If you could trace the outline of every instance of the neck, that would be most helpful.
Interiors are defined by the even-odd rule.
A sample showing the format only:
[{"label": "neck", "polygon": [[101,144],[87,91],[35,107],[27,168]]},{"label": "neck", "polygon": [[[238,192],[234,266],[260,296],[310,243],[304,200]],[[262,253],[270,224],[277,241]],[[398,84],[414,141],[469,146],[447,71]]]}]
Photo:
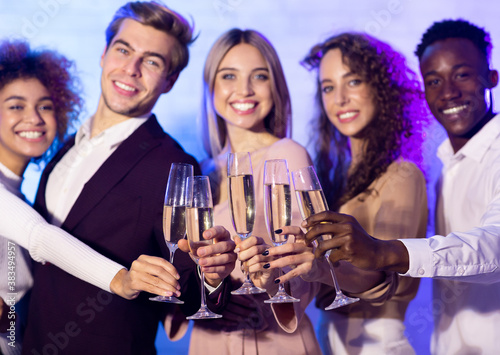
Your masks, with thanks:
[{"label": "neck", "polygon": [[230,145],[232,152],[253,152],[265,147],[270,146],[280,139],[268,132],[264,129],[254,131],[237,127],[230,125],[226,125],[228,135],[227,140]]},{"label": "neck", "polygon": [[351,157],[351,161],[350,166],[353,167],[359,163],[362,159],[363,155],[363,147],[364,141],[365,140],[357,138],[351,137],[349,139],[350,145]]},{"label": "neck", "polygon": [[11,171],[18,176],[23,176],[24,173],[28,165],[29,161],[17,159],[8,159],[5,157],[0,157],[0,163],[2,164]]},{"label": "neck", "polygon": [[115,125],[127,120],[131,118],[131,117],[114,112],[108,108],[101,95],[96,113],[94,114],[92,123],[91,128],[91,137],[96,136],[105,130]]}]

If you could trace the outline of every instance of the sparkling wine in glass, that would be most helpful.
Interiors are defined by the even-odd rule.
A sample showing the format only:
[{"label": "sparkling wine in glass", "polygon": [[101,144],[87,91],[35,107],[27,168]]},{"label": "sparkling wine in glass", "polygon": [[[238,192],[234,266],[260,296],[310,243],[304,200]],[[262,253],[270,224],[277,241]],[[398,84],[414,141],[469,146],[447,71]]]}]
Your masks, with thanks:
[{"label": "sparkling wine in glass", "polygon": [[[292,177],[301,215],[304,220],[314,214],[328,210],[327,202],[313,166],[309,166],[292,172]],[[329,310],[341,307],[359,301],[359,298],[352,298],[343,294],[339,286],[335,275],[334,268],[329,257],[332,250],[328,250],[325,254],[325,257],[328,263],[336,294],[334,301],[324,310]],[[333,235],[323,235],[317,240],[321,241],[331,239]]]},{"label": "sparkling wine in glass", "polygon": [[[212,244],[213,240],[205,240],[202,235],[204,231],[213,226],[213,206],[212,197],[209,180],[208,176],[195,176],[187,178],[186,203],[186,216],[187,238],[190,250],[189,255],[198,266],[199,257],[196,251],[201,247]],[[206,302],[205,286],[204,281],[204,273],[200,267],[201,279],[201,306],[199,310],[191,316],[186,319],[209,319],[220,318],[223,316],[213,312],[208,309]]]},{"label": "sparkling wine in glass", "polygon": [[[243,241],[250,236],[253,230],[255,219],[255,200],[253,176],[250,153],[246,152],[237,152],[228,154],[227,176],[228,174],[228,199],[232,221],[236,232]],[[245,280],[240,288],[231,292],[232,294],[239,295],[265,293],[265,290],[254,285],[250,278],[249,272],[245,270]]]},{"label": "sparkling wine in glass", "polygon": [[[171,166],[165,194],[163,214],[163,232],[165,241],[170,253],[170,263],[173,264],[175,252],[178,248],[177,244],[179,240],[184,238],[186,234],[186,221],[185,217],[186,203],[186,194],[187,178],[193,175],[193,166],[189,164],[179,163],[173,163]],[[154,301],[181,304],[185,303],[173,296],[157,296],[149,299]]]},{"label": "sparkling wine in glass", "polygon": [[[266,226],[274,246],[279,246],[285,244],[288,239],[288,235],[275,234],[275,231],[291,224],[291,199],[290,184],[287,164],[286,160],[280,159],[276,160],[266,160],[264,168],[264,198]],[[271,298],[263,302],[268,303],[282,303],[299,302],[300,300],[288,295],[285,290],[284,285],[280,282],[277,294]],[[281,275],[281,268],[279,270]]]}]

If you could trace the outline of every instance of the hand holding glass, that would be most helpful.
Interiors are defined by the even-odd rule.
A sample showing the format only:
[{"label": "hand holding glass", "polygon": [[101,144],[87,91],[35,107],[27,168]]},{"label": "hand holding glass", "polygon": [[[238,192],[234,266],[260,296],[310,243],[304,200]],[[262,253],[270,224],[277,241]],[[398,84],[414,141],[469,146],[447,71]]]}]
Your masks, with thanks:
[{"label": "hand holding glass", "polygon": [[[287,243],[288,235],[276,234],[275,231],[291,224],[291,201],[290,184],[287,164],[286,160],[280,159],[275,160],[266,160],[264,168],[264,197],[266,224],[272,241],[274,246],[279,246]],[[277,294],[270,299],[263,302],[268,303],[280,303],[299,302],[300,300],[288,295],[285,290],[284,285],[280,283]]]},{"label": "hand holding glass", "polygon": [[[173,264],[174,260],[174,253],[178,248],[177,244],[179,240],[184,238],[186,234],[186,225],[185,218],[187,177],[193,176],[193,166],[189,164],[179,163],[173,163],[171,166],[165,194],[163,216],[163,230],[165,241],[170,252],[170,263]],[[157,296],[149,299],[154,301],[181,304],[185,303],[173,296]]]},{"label": "hand holding glass", "polygon": [[[236,232],[242,240],[248,238],[253,230],[255,219],[255,200],[253,178],[252,168],[250,155],[247,151],[228,154],[227,172],[228,178],[228,199],[232,221]],[[255,286],[250,278],[249,272],[245,270],[245,280],[240,288],[231,292],[236,295],[264,293],[265,290]]]},{"label": "hand holding glass", "polygon": [[[317,213],[328,210],[327,203],[322,189],[314,169],[312,165],[292,172],[292,177],[302,218],[305,220],[310,216]],[[353,298],[345,296],[340,289],[335,275],[333,266],[329,257],[332,250],[328,250],[325,254],[325,257],[328,262],[336,293],[336,296],[334,300],[325,310],[329,310],[337,308],[359,301],[359,298]],[[331,239],[333,235],[322,235],[318,240],[324,240]]]},{"label": "hand holding glass", "polygon": [[[198,248],[212,244],[213,240],[207,240],[202,237],[203,232],[213,226],[213,206],[212,197],[209,180],[208,176],[194,176],[187,179],[186,200],[186,214],[187,236],[190,252],[189,254],[193,260],[198,265],[199,258],[197,252]],[[204,274],[200,267],[201,279],[201,306],[199,310],[191,316],[186,319],[207,319],[220,318],[223,316],[210,311],[206,304],[205,285],[204,283],[205,279]]]}]

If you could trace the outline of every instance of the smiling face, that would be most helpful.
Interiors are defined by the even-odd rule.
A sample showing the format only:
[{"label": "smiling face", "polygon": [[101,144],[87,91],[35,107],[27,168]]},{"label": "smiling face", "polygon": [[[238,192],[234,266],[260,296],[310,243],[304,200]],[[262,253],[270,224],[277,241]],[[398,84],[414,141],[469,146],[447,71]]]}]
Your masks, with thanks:
[{"label": "smiling face", "polygon": [[53,104],[48,91],[37,79],[17,79],[6,85],[0,92],[0,161],[16,174],[22,175],[31,158],[43,155],[52,143],[56,135],[57,125]]},{"label": "smiling face", "polygon": [[497,86],[498,72],[489,70],[486,59],[469,39],[450,38],[438,41],[427,47],[420,60],[420,70],[424,81],[426,100],[431,111],[434,116],[446,130],[453,148],[456,153],[481,127],[491,119],[492,115],[486,96],[487,89]]},{"label": "smiling face", "polygon": [[325,111],[329,119],[332,123],[342,134],[351,138],[361,138],[363,129],[373,120],[376,112],[376,108],[370,86],[357,74],[352,72],[348,65],[343,62],[341,49],[331,49],[322,58],[319,68],[319,77],[322,94],[322,100]]},{"label": "smiling face", "polygon": [[126,18],[122,23],[119,30],[101,58],[102,73],[101,77],[102,99],[100,105],[104,104],[103,110],[107,113],[112,113],[128,117],[136,117],[149,115],[160,95],[169,91],[175,82],[177,76],[166,77],[170,67],[169,54],[176,43],[175,38],[150,26],[146,26],[136,21]]},{"label": "smiling face", "polygon": [[258,49],[248,44],[242,43],[235,46],[228,51],[220,63],[215,78],[213,99],[216,112],[225,120],[227,125],[236,126],[247,130],[260,131],[265,130],[264,120],[271,110],[273,106],[270,75],[266,61]]}]

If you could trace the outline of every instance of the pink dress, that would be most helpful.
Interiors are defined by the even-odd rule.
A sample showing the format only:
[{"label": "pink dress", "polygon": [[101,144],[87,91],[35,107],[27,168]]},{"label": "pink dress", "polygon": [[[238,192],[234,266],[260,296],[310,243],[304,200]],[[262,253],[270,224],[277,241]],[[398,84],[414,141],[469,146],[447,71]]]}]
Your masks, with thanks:
[{"label": "pink dress", "polygon": [[[299,278],[295,278],[290,283],[289,293],[293,296],[301,299],[300,303],[272,306],[263,302],[270,297],[266,293],[255,295],[231,296],[230,303],[223,313],[223,319],[217,320],[195,321],[191,337],[189,353],[193,355],[266,354],[308,354],[315,355],[321,353],[312,324],[305,312],[306,307],[314,297],[319,288],[319,284],[306,282]],[[278,141],[272,145],[252,153],[252,158],[256,203],[256,217],[253,235],[263,237],[267,244],[272,245],[266,227],[263,206],[263,184],[264,164],[265,160],[274,159],[286,159],[290,171],[311,165],[311,161],[307,152],[302,146],[290,139],[286,138]],[[226,200],[214,207],[214,221],[216,225],[222,225],[229,230],[232,235],[236,235],[231,220],[228,204]],[[292,225],[300,225],[301,219],[292,183]],[[238,262],[231,276],[234,290],[240,286],[244,277]],[[280,310],[291,316],[286,323],[278,323],[275,316]],[[225,174],[226,168],[224,161],[224,166],[219,167]]]}]

